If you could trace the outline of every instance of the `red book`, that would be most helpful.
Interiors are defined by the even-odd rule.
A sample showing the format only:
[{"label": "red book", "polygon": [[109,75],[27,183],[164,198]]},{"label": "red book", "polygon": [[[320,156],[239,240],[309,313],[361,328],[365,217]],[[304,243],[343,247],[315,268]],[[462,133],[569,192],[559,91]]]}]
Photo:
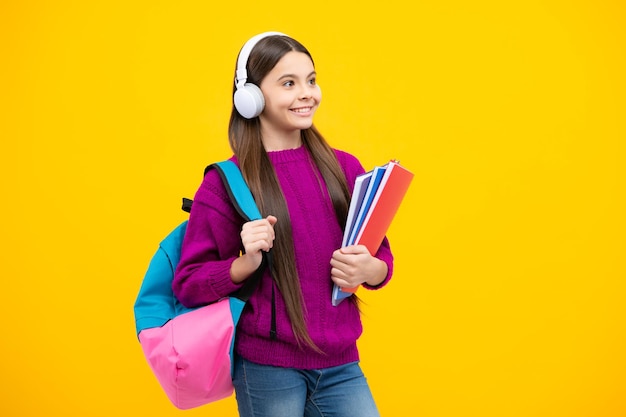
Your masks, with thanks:
[{"label": "red book", "polygon": [[360,244],[366,246],[371,254],[375,255],[407,191],[414,175],[405,168],[399,165],[396,161],[392,161],[387,166],[383,177],[371,204],[371,207],[365,218],[362,226],[356,238],[356,244]]}]

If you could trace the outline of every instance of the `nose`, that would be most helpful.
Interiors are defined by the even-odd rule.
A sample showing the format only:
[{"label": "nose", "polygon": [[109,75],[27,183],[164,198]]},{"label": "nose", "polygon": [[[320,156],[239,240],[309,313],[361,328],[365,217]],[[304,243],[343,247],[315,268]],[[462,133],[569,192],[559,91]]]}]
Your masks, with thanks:
[{"label": "nose", "polygon": [[307,100],[311,98],[313,93],[312,90],[311,86],[307,84],[303,84],[305,85],[302,85],[300,91],[299,96],[301,100]]}]

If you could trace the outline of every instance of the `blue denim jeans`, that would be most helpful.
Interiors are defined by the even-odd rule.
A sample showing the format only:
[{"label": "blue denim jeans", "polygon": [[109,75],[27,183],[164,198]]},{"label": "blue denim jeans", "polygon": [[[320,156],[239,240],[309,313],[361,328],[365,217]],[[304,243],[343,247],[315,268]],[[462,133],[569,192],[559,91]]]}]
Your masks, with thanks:
[{"label": "blue denim jeans", "polygon": [[233,379],[240,417],[380,417],[366,379],[357,362],[330,368],[311,370],[303,370],[259,365],[237,357],[235,363]]}]

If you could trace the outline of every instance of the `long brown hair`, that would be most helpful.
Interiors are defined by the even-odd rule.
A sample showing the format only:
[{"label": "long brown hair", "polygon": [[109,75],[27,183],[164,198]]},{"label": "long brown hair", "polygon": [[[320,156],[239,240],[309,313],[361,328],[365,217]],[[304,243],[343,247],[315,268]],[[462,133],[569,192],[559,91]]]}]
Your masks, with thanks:
[{"label": "long brown hair", "polygon": [[[304,306],[300,284],[296,266],[291,225],[288,209],[276,175],[268,157],[262,142],[260,121],[258,117],[251,119],[244,119],[233,106],[229,126],[229,139],[230,145],[239,162],[243,174],[253,194],[263,216],[274,215],[279,219],[275,226],[275,239],[273,249],[272,275],[280,293],[284,300],[294,334],[298,343],[304,342],[315,350],[320,351],[310,337],[306,326]],[[311,127],[301,131],[302,144],[307,148],[325,183],[340,225],[345,224],[350,195],[345,177],[333,150],[315,127]],[[247,64],[248,82],[259,86],[263,79],[286,53],[293,51],[305,53],[313,61],[310,53],[304,46],[292,38],[278,35],[266,37],[258,42],[252,50]],[[237,89],[234,85],[233,92]]]}]

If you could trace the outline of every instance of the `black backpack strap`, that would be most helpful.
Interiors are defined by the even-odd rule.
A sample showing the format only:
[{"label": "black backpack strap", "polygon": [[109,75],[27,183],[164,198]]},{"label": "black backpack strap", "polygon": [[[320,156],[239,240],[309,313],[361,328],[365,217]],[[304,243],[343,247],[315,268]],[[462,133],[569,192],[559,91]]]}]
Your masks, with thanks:
[{"label": "black backpack strap", "polygon": [[190,213],[193,201],[193,200],[187,198],[183,198],[182,201],[182,210],[188,213]]}]

